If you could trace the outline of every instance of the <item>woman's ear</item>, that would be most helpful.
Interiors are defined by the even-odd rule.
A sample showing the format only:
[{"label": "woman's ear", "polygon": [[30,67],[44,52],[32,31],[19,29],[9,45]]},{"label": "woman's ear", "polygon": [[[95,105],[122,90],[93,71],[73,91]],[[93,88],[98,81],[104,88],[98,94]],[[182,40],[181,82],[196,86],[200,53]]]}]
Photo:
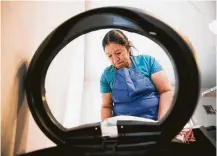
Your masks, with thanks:
[{"label": "woman's ear", "polygon": [[130,56],[132,55],[132,49],[131,51],[132,43],[131,41],[128,41],[127,47],[126,47],[128,51]]},{"label": "woman's ear", "polygon": [[127,45],[125,47],[129,53],[131,46]]},{"label": "woman's ear", "polygon": [[132,42],[130,41],[128,41],[128,46],[131,47],[132,47]]},{"label": "woman's ear", "polygon": [[126,47],[130,57],[132,55],[132,51],[130,46],[128,46]]}]

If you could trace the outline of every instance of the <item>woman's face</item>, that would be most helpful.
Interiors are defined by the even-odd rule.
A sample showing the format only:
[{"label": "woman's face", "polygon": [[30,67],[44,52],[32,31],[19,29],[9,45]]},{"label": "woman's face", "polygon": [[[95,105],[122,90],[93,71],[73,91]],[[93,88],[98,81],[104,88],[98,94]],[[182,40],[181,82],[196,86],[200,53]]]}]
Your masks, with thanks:
[{"label": "woman's face", "polygon": [[124,46],[119,44],[113,43],[109,43],[109,44],[105,46],[105,52],[112,64],[118,69],[122,68],[123,67],[129,67],[130,63],[130,57],[128,49]]}]

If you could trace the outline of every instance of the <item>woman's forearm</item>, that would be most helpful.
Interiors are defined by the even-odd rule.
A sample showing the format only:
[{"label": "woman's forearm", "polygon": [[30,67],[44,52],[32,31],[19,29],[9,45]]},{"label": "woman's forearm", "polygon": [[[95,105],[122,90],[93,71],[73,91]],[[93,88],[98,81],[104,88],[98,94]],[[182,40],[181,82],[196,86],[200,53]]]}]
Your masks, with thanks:
[{"label": "woman's forearm", "polygon": [[101,109],[101,119],[102,121],[108,118],[112,117],[112,109],[111,108],[103,107]]},{"label": "woman's forearm", "polygon": [[160,95],[159,111],[158,114],[158,120],[162,119],[164,116],[168,111],[171,107],[172,106],[173,96],[173,92],[171,89],[170,91],[162,92]]}]

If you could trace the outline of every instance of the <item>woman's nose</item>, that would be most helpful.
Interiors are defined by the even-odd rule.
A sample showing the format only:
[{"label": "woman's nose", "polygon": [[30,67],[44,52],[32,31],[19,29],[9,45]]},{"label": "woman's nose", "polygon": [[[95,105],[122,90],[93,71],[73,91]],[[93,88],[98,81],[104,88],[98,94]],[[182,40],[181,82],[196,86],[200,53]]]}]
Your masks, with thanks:
[{"label": "woman's nose", "polygon": [[114,63],[116,63],[120,61],[120,58],[118,56],[114,56],[113,59]]}]

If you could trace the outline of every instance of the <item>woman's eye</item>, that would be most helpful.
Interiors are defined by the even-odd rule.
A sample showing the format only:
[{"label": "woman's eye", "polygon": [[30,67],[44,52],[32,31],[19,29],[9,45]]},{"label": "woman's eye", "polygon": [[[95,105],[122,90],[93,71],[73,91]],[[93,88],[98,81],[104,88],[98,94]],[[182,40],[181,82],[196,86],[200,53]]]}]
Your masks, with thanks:
[{"label": "woman's eye", "polygon": [[121,51],[119,51],[114,54],[121,54]]}]

